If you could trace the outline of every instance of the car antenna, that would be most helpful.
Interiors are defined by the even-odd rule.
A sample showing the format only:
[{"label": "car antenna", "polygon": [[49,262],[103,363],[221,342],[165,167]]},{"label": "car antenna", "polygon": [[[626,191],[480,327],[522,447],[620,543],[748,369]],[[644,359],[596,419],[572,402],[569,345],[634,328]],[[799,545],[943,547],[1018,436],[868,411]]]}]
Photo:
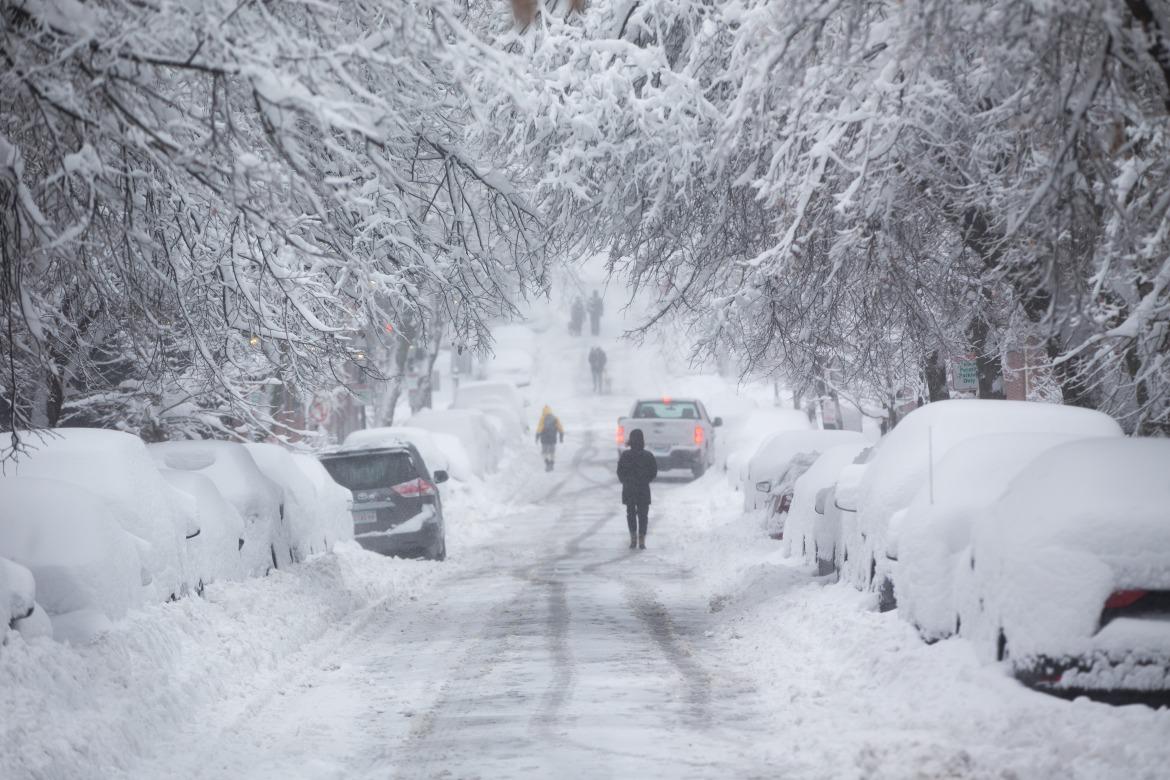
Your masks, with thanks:
[{"label": "car antenna", "polygon": [[932,506],[934,502],[933,467],[933,446],[932,435],[933,427],[928,425],[928,473],[929,495],[929,502]]}]

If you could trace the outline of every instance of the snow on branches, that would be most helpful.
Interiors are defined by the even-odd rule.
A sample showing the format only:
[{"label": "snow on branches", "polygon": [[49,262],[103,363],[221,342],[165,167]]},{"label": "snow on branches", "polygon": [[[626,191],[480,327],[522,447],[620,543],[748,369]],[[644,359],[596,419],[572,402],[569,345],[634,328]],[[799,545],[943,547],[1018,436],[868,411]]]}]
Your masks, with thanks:
[{"label": "snow on branches", "polygon": [[260,3],[15,0],[0,9],[0,250],[3,254],[2,413],[12,430],[63,423],[69,418],[138,429],[153,423],[244,433],[266,424],[263,396],[273,384],[305,393],[343,381],[353,369],[358,334],[442,308],[456,332],[484,337],[484,318],[507,309],[519,288],[542,282],[545,250],[536,213],[502,173],[491,169],[469,143],[475,96],[461,86],[473,78],[506,81],[501,64],[466,34],[456,8],[447,2]]}]

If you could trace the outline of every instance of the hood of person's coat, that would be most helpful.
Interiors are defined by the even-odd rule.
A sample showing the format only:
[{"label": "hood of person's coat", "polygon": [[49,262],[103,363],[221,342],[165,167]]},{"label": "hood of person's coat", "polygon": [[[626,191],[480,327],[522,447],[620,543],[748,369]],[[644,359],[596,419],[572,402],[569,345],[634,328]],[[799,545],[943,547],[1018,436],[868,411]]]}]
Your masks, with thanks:
[{"label": "hood of person's coat", "polygon": [[631,449],[636,450],[644,450],[644,437],[642,429],[633,429],[630,433],[628,439],[628,444]]},{"label": "hood of person's coat", "polygon": [[542,410],[541,415],[542,419],[547,417],[552,414],[551,406],[545,405]]}]

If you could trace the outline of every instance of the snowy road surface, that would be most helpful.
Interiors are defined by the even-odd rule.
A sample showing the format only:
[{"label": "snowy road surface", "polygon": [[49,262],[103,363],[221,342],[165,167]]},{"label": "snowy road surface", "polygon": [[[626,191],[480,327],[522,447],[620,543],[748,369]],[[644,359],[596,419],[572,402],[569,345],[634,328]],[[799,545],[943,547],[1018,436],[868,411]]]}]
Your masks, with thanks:
[{"label": "snowy road surface", "polygon": [[650,551],[625,550],[625,524],[612,478],[612,448],[597,449],[588,433],[582,443],[563,449],[561,471],[542,481],[539,508],[514,516],[475,556],[487,561],[514,560],[511,565],[473,565],[441,578],[407,610],[391,604],[371,610],[353,630],[329,641],[330,652],[291,678],[280,680],[276,691],[219,732],[193,741],[204,748],[180,757],[167,751],[134,773],[146,776],[169,770],[189,777],[222,777],[247,766],[251,777],[546,777],[566,772],[579,777],[711,777],[730,764],[740,776],[770,776],[760,697],[734,669],[699,650],[710,614],[707,602],[698,598],[684,568]]}]

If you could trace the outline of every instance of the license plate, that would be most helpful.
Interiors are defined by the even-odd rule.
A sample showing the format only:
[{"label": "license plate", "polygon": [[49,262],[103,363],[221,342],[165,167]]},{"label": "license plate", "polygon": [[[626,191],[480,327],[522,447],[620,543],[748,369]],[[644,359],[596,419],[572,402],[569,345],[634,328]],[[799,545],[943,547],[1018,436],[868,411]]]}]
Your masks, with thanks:
[{"label": "license plate", "polygon": [[376,523],[377,521],[377,515],[376,511],[354,511],[353,513],[354,523],[360,525]]}]

